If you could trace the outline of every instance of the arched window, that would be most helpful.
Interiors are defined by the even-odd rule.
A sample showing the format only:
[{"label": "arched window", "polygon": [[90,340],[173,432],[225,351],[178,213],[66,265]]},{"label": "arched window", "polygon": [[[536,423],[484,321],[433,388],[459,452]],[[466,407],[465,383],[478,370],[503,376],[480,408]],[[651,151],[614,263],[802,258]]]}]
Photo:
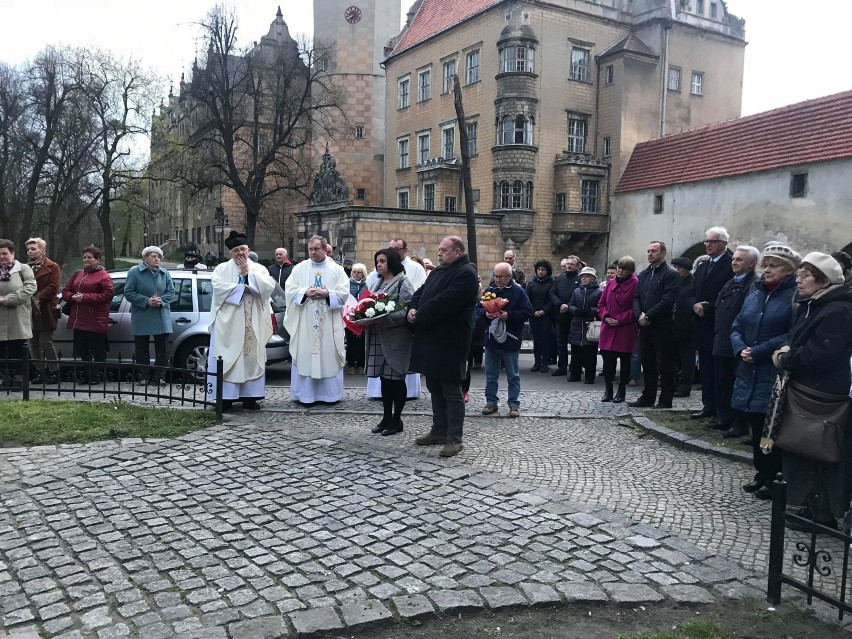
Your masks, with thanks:
[{"label": "arched window", "polygon": [[500,128],[498,132],[498,144],[505,145],[512,144],[514,127],[513,117],[506,115],[502,120]]},{"label": "arched window", "polygon": [[522,208],[523,184],[519,179],[513,183],[512,188],[512,197],[511,208]]},{"label": "arched window", "polygon": [[519,115],[515,118],[514,125],[514,144],[526,144],[527,122],[523,115]]},{"label": "arched window", "polygon": [[500,184],[500,208],[505,209],[510,208],[510,186],[508,181],[502,181]]},{"label": "arched window", "polygon": [[533,207],[533,185],[532,181],[526,182],[525,203],[525,208],[531,210]]}]

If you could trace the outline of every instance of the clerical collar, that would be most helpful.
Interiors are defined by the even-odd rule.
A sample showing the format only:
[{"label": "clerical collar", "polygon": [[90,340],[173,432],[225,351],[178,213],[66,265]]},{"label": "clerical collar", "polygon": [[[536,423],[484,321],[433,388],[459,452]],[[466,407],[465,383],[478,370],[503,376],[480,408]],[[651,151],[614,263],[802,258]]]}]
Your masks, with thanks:
[{"label": "clerical collar", "polygon": [[311,263],[314,268],[323,268],[326,264],[327,258],[320,262],[315,262],[311,259]]}]

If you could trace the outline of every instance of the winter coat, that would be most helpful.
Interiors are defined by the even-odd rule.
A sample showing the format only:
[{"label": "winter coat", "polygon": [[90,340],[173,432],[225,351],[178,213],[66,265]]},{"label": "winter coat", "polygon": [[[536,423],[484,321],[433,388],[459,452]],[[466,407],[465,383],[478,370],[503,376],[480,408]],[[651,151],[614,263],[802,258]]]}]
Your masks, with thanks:
[{"label": "winter coat", "polygon": [[674,323],[674,338],[676,342],[691,341],[693,334],[693,314],[692,305],[689,301],[689,294],[693,284],[693,276],[690,272],[686,277],[679,277],[677,296],[673,313]]},{"label": "winter coat", "polygon": [[738,282],[733,278],[726,283],[721,290],[715,302],[715,321],[714,326],[715,334],[713,346],[713,356],[734,358],[733,349],[731,343],[731,330],[733,323],[740,311],[751,286],[757,274],[753,271],[745,275],[742,280]]},{"label": "winter coat", "polygon": [[293,268],[293,263],[288,259],[283,266],[279,266],[277,262],[267,267],[270,276],[283,288],[287,279],[290,275]]},{"label": "winter coat", "polygon": [[[170,310],[170,304],[176,297],[173,281],[169,272],[162,268],[152,271],[144,262],[128,270],[124,292],[125,298],[131,303],[131,327],[133,335],[155,335],[169,333],[173,331]],[[162,301],[162,306],[158,307],[149,306],[149,298],[154,295],[159,295]]]},{"label": "winter coat", "polygon": [[[598,315],[602,321],[599,348],[603,351],[610,351],[622,353],[633,353],[638,337],[639,326],[633,313],[633,302],[638,285],[638,278],[634,273],[628,279],[623,282],[612,280],[607,284],[601,295],[598,305]],[[618,321],[618,326],[610,326],[604,321],[608,316]]]},{"label": "winter coat", "polygon": [[[355,300],[358,300],[360,296],[364,291],[367,287],[367,279],[365,278],[359,282],[351,278],[350,279],[350,293]],[[379,281],[375,282],[378,286]]]},{"label": "winter coat", "polygon": [[663,260],[657,267],[649,266],[638,275],[639,282],[634,300],[634,315],[637,320],[643,312],[653,325],[669,323],[673,320],[673,311],[677,297],[679,276],[676,269]]},{"label": "winter coat", "polygon": [[0,341],[31,339],[32,332],[31,298],[36,292],[37,284],[32,270],[28,265],[15,260],[11,270],[11,276],[9,281],[0,281],[0,297],[6,297],[6,303],[0,306]]},{"label": "winter coat", "polygon": [[410,370],[430,377],[459,382],[464,378],[472,331],[472,317],[479,290],[479,278],[467,255],[463,255],[450,264],[440,266],[433,270],[423,285],[414,294],[408,308],[417,310],[414,330]]},{"label": "winter coat", "polygon": [[799,300],[794,311],[794,321],[788,343],[791,350],[780,356],[781,369],[789,372],[791,380],[821,392],[838,395],[846,395],[852,382],[849,361],[852,356],[852,290],[847,286],[835,286],[818,296]]},{"label": "winter coat", "polygon": [[591,285],[577,287],[574,292],[570,304],[571,323],[569,331],[568,342],[573,345],[585,345],[590,343],[585,336],[590,322],[598,318],[597,307],[602,294],[599,283],[595,280]]},{"label": "winter coat", "polygon": [[484,292],[493,292],[497,297],[508,299],[509,303],[502,309],[509,315],[506,321],[507,338],[503,343],[498,342],[493,336],[490,330],[492,321],[485,316],[485,310],[480,302],[477,303],[476,312],[477,316],[485,317],[484,342],[485,349],[494,352],[503,353],[520,352],[524,324],[532,315],[533,310],[528,297],[522,286],[513,281],[511,285],[503,288],[491,286]]},{"label": "winter coat", "polygon": [[693,314],[693,329],[692,334],[695,347],[698,351],[713,351],[715,332],[716,310],[715,304],[720,291],[733,276],[733,272],[731,268],[732,254],[725,250],[710,270],[711,260],[706,260],[699,264],[696,268],[692,285],[688,298],[690,309],[698,302],[707,301],[703,306],[704,311],[703,318]]},{"label": "winter coat", "polygon": [[[75,273],[66,284],[62,292],[62,298],[66,304],[71,304],[69,317],[67,325],[69,329],[101,333],[107,333],[110,305],[114,295],[113,282],[107,271],[99,265],[95,271],[88,272],[84,269]],[[79,303],[71,300],[72,294],[83,293],[83,298]]]},{"label": "winter coat", "polygon": [[59,265],[45,257],[44,262],[35,274],[37,286],[37,293],[33,296],[32,311],[32,331],[51,331],[56,328],[58,319],[57,305],[61,282],[61,270]]},{"label": "winter coat", "polygon": [[553,284],[551,288],[551,301],[553,309],[553,313],[559,324],[564,325],[569,324],[571,319],[570,312],[562,313],[560,311],[562,304],[570,305],[574,290],[579,286],[579,272],[568,273],[564,271],[554,278]]},{"label": "winter coat", "polygon": [[[767,294],[762,279],[753,284],[732,327],[731,340],[733,351],[739,362],[737,368],[731,406],[737,410],[754,413],[766,413],[778,371],[772,361],[772,354],[789,339],[793,313],[793,299],[796,289],[795,276],[787,276],[772,293]],[[740,353],[749,346],[754,363],[745,362],[740,359]]]},{"label": "winter coat", "polygon": [[542,280],[537,277],[533,279],[526,284],[526,292],[533,310],[538,311],[543,310],[546,314],[542,317],[550,317],[552,314],[553,306],[550,294],[554,279],[552,276],[548,276]]},{"label": "winter coat", "polygon": [[[372,332],[377,332],[384,357],[393,369],[401,373],[408,373],[411,354],[412,334],[411,326],[406,320],[408,309],[404,308],[388,314],[386,318],[380,323],[371,324],[366,327],[366,343],[370,344]],[[395,276],[386,286],[381,278],[371,289],[372,293],[380,291],[387,293],[390,300],[404,304],[410,300],[414,292],[414,287],[403,271]],[[377,362],[369,365],[370,370],[379,364]],[[367,353],[368,359],[375,358],[371,353]]]}]

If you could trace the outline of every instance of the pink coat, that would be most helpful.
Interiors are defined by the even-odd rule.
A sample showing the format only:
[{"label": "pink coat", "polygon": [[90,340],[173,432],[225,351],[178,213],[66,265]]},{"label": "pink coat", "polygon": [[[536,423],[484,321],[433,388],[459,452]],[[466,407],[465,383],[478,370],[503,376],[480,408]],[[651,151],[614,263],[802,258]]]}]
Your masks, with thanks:
[{"label": "pink coat", "polygon": [[[600,350],[612,351],[624,353],[633,353],[638,336],[639,326],[633,315],[633,301],[638,285],[638,279],[635,274],[623,283],[618,283],[615,279],[608,281],[598,304],[598,314],[602,321],[599,345]],[[611,326],[604,321],[608,317],[616,319],[620,323],[616,326]]]}]

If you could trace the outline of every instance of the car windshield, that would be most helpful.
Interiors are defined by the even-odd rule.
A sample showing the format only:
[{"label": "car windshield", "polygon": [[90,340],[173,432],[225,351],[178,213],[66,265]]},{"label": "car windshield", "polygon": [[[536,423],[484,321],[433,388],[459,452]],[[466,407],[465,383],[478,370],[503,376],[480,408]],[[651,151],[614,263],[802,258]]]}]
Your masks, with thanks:
[{"label": "car windshield", "polygon": [[271,305],[274,313],[282,313],[286,311],[286,307],[287,305],[284,290],[277,283],[271,297]]}]

